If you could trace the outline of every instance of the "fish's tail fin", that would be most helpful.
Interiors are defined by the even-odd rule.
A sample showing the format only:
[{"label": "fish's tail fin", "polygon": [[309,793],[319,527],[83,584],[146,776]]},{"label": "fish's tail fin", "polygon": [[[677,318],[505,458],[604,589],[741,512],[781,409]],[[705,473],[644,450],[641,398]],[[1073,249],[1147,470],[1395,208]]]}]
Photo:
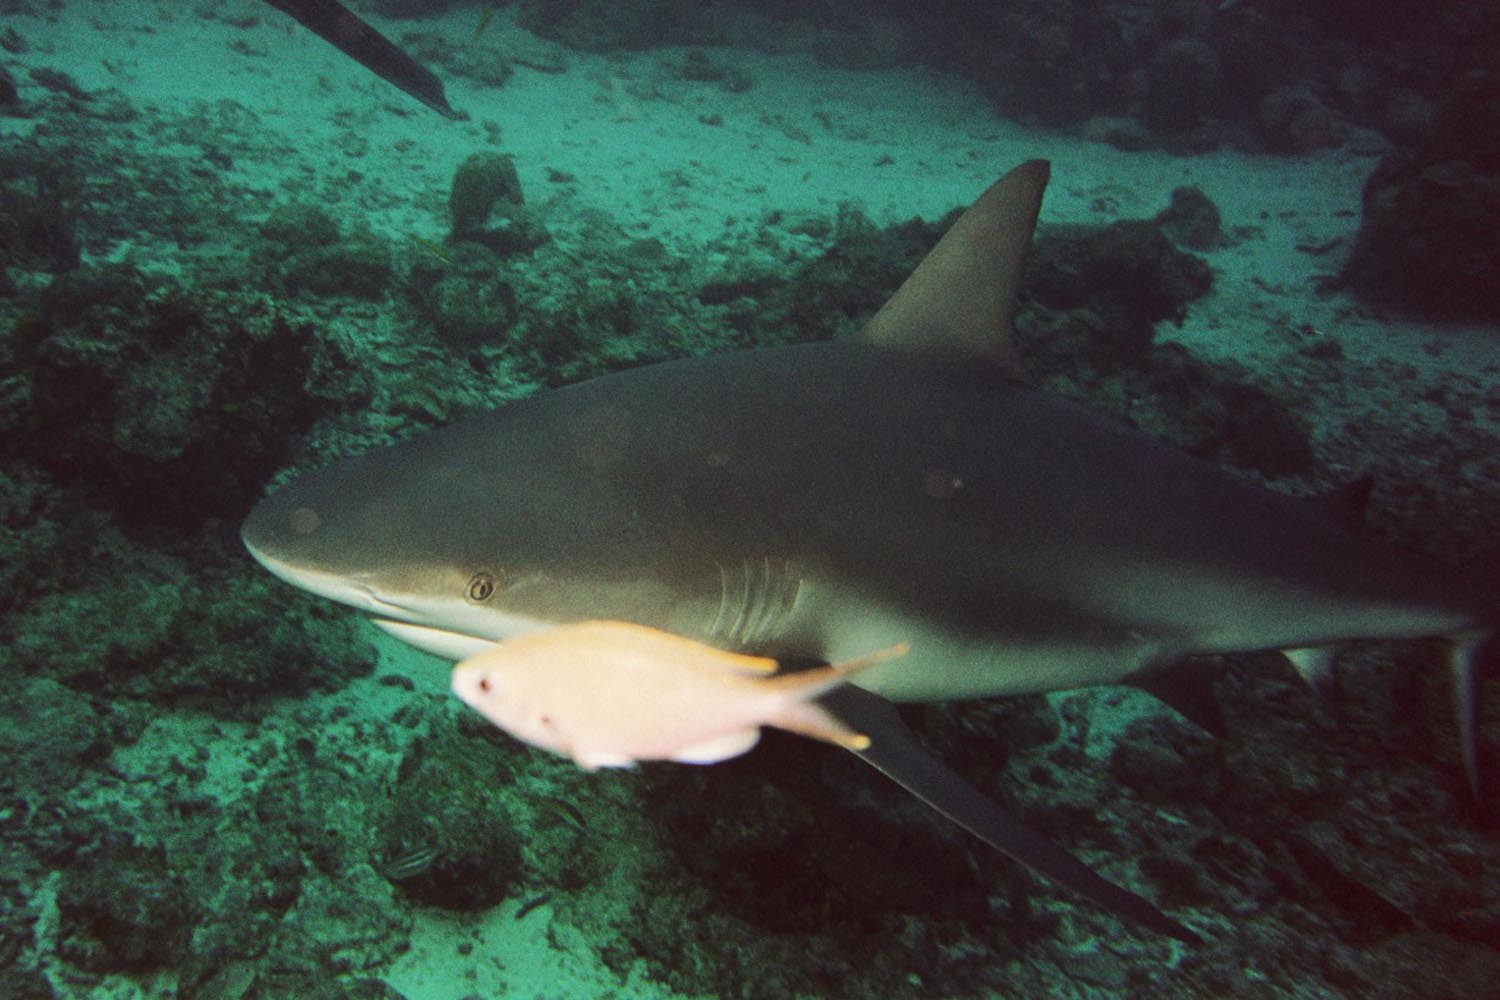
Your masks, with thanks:
[{"label": "fish's tail fin", "polygon": [[904,643],[838,663],[811,670],[782,675],[759,683],[779,689],[786,699],[769,723],[778,728],[833,744],[854,752],[861,752],[870,746],[870,738],[848,726],[816,702],[817,698],[848,682],[852,675],[877,664],[902,656],[909,650],[909,645]]}]

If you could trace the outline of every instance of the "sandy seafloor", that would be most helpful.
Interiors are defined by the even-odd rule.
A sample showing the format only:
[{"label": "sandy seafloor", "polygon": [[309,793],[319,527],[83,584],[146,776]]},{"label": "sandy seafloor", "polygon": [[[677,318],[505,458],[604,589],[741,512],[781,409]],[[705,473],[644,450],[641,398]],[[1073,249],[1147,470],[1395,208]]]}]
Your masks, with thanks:
[{"label": "sandy seafloor", "polygon": [[[1045,156],[1054,166],[1042,222],[1097,222],[1154,215],[1177,185],[1195,184],[1221,207],[1226,228],[1254,227],[1253,236],[1208,256],[1216,279],[1210,296],[1193,304],[1182,326],[1161,331],[1209,359],[1231,358],[1267,372],[1288,346],[1273,330],[1326,331],[1338,335],[1350,367],[1379,372],[1403,363],[1418,381],[1493,379],[1500,346],[1492,331],[1389,321],[1339,295],[1315,295],[1314,282],[1335,270],[1358,225],[1360,188],[1384,146],[1378,135],[1359,136],[1338,151],[1294,157],[1250,155],[1228,149],[1196,156],[1124,151],[1006,122],[971,84],[924,69],[853,73],[819,66],[809,55],[707,50],[715,59],[749,73],[755,84],[742,94],[679,81],[661,67],[673,50],[600,56],[562,50],[512,27],[502,10],[481,41],[522,58],[513,77],[499,89],[445,76],[449,101],[470,120],[443,121],[263,4],[227,0],[213,20],[193,15],[191,3],[70,3],[48,20],[17,19],[32,49],[12,62],[63,69],[85,89],[120,88],[140,110],[175,112],[199,102],[233,101],[251,110],[289,157],[238,157],[231,168],[238,184],[267,191],[319,189],[340,200],[334,210],[400,240],[416,234],[440,241],[447,228],[447,189],[456,164],[478,149],[513,153],[531,203],[572,202],[548,220],[557,239],[569,240],[565,220],[602,212],[636,235],[656,237],[677,253],[714,256],[716,239],[773,211],[830,215],[841,201],[855,200],[880,224],[917,216],[932,219],[966,202],[1013,164]],[[640,977],[621,983],[571,927],[552,923],[548,904],[516,920],[517,898],[475,917],[418,910],[411,948],[383,977],[411,1000],[457,1000],[461,997],[662,997],[673,995]],[[382,658],[381,671],[415,678],[418,692],[444,693],[444,666],[369,630]],[[365,678],[326,698],[384,719],[409,693]],[[122,768],[146,771],[193,723],[166,719],[123,755]],[[425,22],[373,22],[393,29],[473,35],[476,9]],[[88,253],[169,264],[176,248],[141,242]],[[1337,389],[1325,399],[1306,399],[1304,414],[1335,427],[1346,399]],[[89,995],[125,997],[137,989],[122,979]],[[210,774],[234,772],[237,762],[216,748]],[[3,117],[0,134],[23,133],[33,121]],[[1102,740],[1112,729],[1101,704],[1092,734]],[[232,26],[235,11],[260,18],[254,26]],[[565,63],[563,72],[543,72],[525,63]],[[571,173],[576,183],[556,185],[548,171]],[[623,852],[616,879],[630,878],[628,854]],[[1328,254],[1298,250],[1340,241]],[[1373,392],[1387,380],[1364,380]]]}]

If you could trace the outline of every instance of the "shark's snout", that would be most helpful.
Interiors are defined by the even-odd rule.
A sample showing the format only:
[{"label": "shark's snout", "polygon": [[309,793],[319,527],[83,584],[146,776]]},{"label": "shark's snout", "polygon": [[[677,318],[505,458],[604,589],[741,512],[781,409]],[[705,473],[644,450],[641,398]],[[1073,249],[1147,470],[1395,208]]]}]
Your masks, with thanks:
[{"label": "shark's snout", "polygon": [[283,491],[266,498],[253,508],[242,524],[240,533],[242,541],[251,554],[264,564],[267,557],[284,557],[299,539],[305,539],[317,533],[324,523],[325,518],[316,505],[295,501],[290,502]]}]

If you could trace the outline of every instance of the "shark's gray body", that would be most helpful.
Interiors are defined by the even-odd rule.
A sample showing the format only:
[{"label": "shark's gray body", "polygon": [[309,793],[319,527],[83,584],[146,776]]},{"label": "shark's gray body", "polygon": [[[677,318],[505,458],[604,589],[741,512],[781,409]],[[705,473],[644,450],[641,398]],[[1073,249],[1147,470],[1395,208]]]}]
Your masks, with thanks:
[{"label": "shark's gray body", "polygon": [[[1481,636],[1494,624],[1493,607],[1438,562],[1350,533],[1316,506],[1247,484],[1129,428],[1019,382],[1005,335],[1020,264],[1046,171],[1030,164],[1001,181],[960,223],[860,338],[691,359],[627,371],[540,395],[438,432],[307,475],[262,503],[243,532],[254,555],[288,581],[371,612],[403,639],[453,657],[526,628],[599,617],[635,621],[724,646],[802,662],[833,662],[908,641],[910,655],[860,674],[858,687],[893,701],[963,698],[1111,683],[1195,653],[1314,647],[1353,637]],[[895,728],[869,759],[980,834],[1101,899],[1109,891],[1087,886],[995,827],[1005,822],[971,794],[912,764]],[[998,289],[976,292],[972,267],[999,269]]]}]

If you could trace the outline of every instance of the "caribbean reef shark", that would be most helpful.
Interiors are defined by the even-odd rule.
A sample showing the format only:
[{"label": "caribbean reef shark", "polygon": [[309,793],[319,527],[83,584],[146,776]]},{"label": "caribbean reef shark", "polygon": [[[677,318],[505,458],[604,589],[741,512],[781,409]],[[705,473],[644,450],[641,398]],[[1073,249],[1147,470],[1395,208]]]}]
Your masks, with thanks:
[{"label": "caribbean reef shark", "polygon": [[956,223],[857,337],[659,363],[557,389],[301,477],[262,502],[243,525],[244,544],[269,571],[301,588],[366,611],[397,638],[456,661],[522,632],[596,619],[632,622],[733,651],[800,665],[836,663],[906,643],[907,655],[871,666],[820,703],[871,742],[854,752],[982,839],[1131,920],[1190,942],[1193,932],[1025,827],[917,746],[890,703],[973,698],[1122,682],[1201,654],[1284,649],[1309,677],[1325,668],[1330,645],[1351,638],[1449,637],[1467,767],[1474,776],[1474,658],[1497,621],[1496,606],[1437,561],[1349,531],[1318,504],[1277,494],[1173,450],[1140,432],[1027,384],[1013,343],[1011,314],[1050,166],[1034,160],[998,180]]}]

